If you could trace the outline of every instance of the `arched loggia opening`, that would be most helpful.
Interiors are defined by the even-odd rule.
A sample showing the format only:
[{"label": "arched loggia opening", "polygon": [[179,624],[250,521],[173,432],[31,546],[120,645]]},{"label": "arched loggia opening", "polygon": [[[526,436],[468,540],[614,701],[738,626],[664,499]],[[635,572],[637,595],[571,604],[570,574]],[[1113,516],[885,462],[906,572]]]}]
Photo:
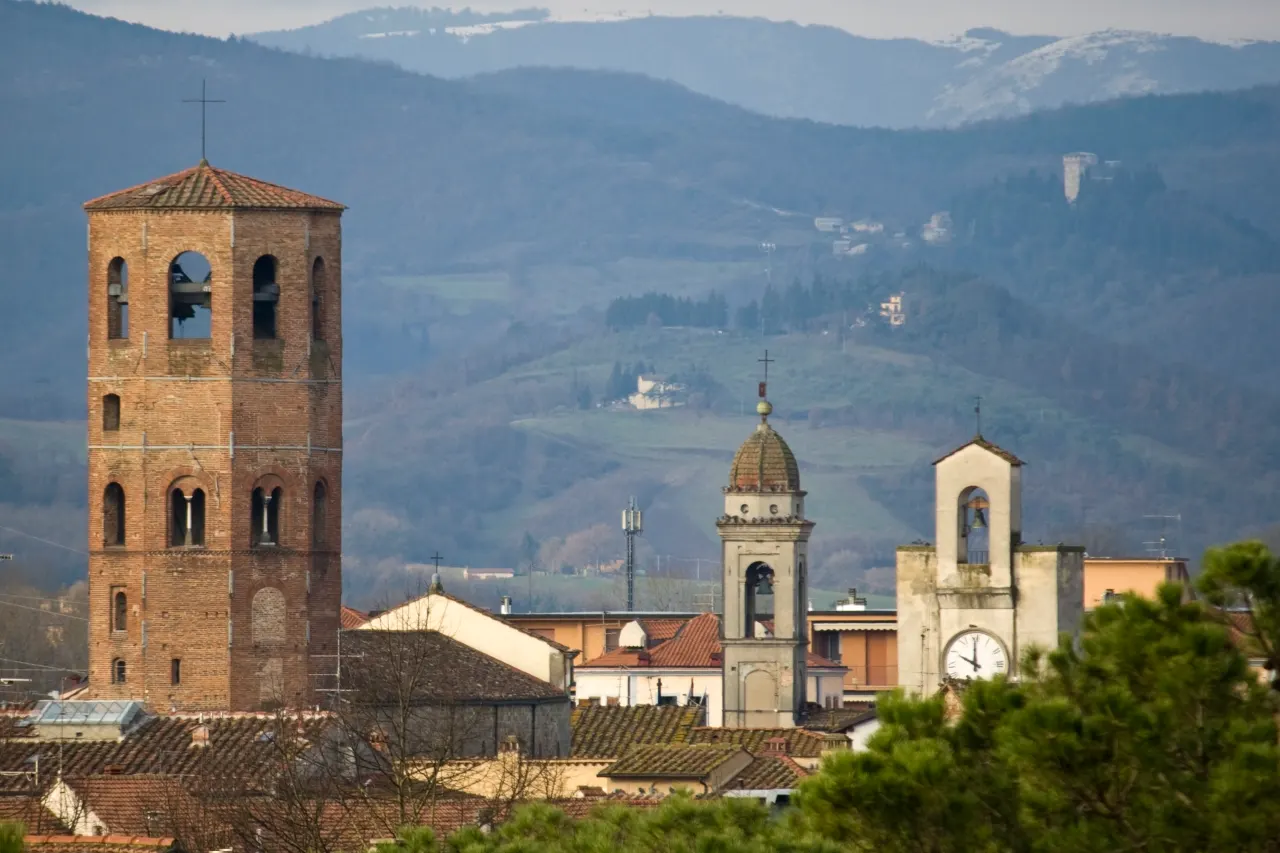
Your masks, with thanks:
[{"label": "arched loggia opening", "polygon": [[171,262],[169,273],[169,332],[172,339],[209,339],[211,335],[212,305],[212,269],[207,259],[198,252],[188,251],[180,254]]},{"label": "arched loggia opening", "polygon": [[283,499],[283,490],[278,486],[274,488],[257,487],[252,491],[250,529],[251,545],[255,547],[270,547],[278,545],[280,541],[280,529],[279,525],[280,509]]},{"label": "arched loggia opening", "polygon": [[129,317],[128,264],[123,258],[117,257],[109,263],[107,281],[107,335],[109,339],[127,339],[129,335]]},{"label": "arched loggia opening", "polygon": [[279,288],[277,282],[277,259],[271,255],[263,255],[255,262],[252,275],[253,287],[252,295],[253,303],[253,335],[255,339],[273,339],[277,337],[277,308],[279,301]]},{"label": "arched loggia opening", "polygon": [[748,567],[745,580],[744,601],[744,636],[752,638],[755,634],[755,623],[760,620],[772,618],[774,610],[774,592],[773,587],[774,573],[771,567],[764,563],[755,563]]},{"label": "arched loggia opening", "polygon": [[314,341],[324,341],[325,311],[324,299],[326,282],[326,273],[325,264],[322,258],[317,257],[313,264],[311,278],[311,333]]},{"label": "arched loggia opening", "polygon": [[988,565],[990,561],[990,540],[989,536],[990,504],[986,492],[978,487],[970,487],[962,492],[958,500],[959,546],[956,562],[974,565]]},{"label": "arched loggia opening", "polygon": [[105,547],[117,547],[125,545],[126,527],[126,517],[125,494],[122,486],[118,483],[112,482],[107,485],[104,492],[103,511],[103,539]]},{"label": "arched loggia opening", "polygon": [[170,528],[170,547],[202,547],[205,543],[205,492],[197,487],[188,495],[179,487],[175,487],[171,489],[170,508],[171,517]]}]

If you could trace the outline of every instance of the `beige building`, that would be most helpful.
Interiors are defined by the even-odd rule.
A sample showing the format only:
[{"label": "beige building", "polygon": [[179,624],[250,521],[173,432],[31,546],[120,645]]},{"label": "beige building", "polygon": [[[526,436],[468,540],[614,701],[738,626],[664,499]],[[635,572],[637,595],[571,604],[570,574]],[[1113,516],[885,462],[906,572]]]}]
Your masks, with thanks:
[{"label": "beige building", "polygon": [[1153,557],[1145,558],[1108,558],[1086,557],[1085,562],[1083,607],[1089,611],[1108,601],[1110,597],[1130,592],[1149,598],[1154,597],[1160,584],[1170,582],[1183,584],[1189,595],[1194,594],[1186,559]]},{"label": "beige building", "polygon": [[1030,646],[1055,647],[1061,634],[1078,632],[1083,612],[1083,547],[1025,545],[1021,535],[1021,460],[979,436],[935,462],[935,545],[900,546],[897,561],[898,647],[898,682],[911,692],[929,693],[945,681],[1018,674],[1018,660]]},{"label": "beige building", "polygon": [[1064,194],[1069,203],[1074,203],[1079,196],[1082,183],[1089,169],[1097,165],[1098,161],[1097,155],[1086,152],[1075,152],[1063,156],[1064,182]]},{"label": "beige building", "polygon": [[573,664],[576,652],[546,637],[535,635],[490,612],[445,594],[437,578],[427,594],[371,618],[356,630],[427,631],[435,632],[563,690],[567,695],[573,685]]}]

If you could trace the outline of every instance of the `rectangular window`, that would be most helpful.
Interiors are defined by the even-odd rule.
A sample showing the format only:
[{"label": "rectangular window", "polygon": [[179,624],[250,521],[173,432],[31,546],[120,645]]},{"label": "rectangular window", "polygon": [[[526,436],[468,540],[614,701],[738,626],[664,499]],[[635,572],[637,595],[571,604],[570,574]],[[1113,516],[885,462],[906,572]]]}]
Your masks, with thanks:
[{"label": "rectangular window", "polygon": [[817,654],[827,659],[838,663],[842,661],[841,632],[835,631],[816,631],[815,634]]},{"label": "rectangular window", "polygon": [[531,633],[544,639],[555,641],[555,630],[548,628],[534,628],[529,630]]},{"label": "rectangular window", "polygon": [[605,630],[605,651],[608,652],[617,649],[619,645],[620,632],[620,628],[610,628]]},{"label": "rectangular window", "polygon": [[177,686],[181,684],[181,660],[177,658],[171,659],[171,684]]}]

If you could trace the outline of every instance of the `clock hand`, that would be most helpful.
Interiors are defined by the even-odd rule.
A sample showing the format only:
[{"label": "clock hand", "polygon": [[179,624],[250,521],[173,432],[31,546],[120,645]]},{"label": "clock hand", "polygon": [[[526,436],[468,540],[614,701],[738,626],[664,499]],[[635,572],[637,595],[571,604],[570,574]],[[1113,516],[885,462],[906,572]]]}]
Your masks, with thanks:
[{"label": "clock hand", "polygon": [[973,666],[975,671],[978,671],[980,668],[976,658],[976,652],[975,657],[972,659],[964,657],[962,654],[958,654],[958,657],[962,660],[969,663]]}]

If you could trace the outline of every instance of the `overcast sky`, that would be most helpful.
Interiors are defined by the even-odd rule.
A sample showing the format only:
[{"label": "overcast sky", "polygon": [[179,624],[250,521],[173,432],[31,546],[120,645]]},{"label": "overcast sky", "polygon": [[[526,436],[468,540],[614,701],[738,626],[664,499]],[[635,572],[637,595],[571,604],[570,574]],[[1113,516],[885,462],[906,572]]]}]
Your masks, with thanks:
[{"label": "overcast sky", "polygon": [[[620,0],[531,0],[524,3],[464,0],[456,6],[468,5],[478,10],[498,10],[524,6],[548,7],[559,17],[608,14],[623,9],[633,13],[678,14],[732,14],[830,24],[864,35],[944,38],[978,26],[992,26],[1019,33],[1073,34],[1107,28],[1139,29],[1198,36],[1218,40],[1253,38],[1280,40],[1280,0],[639,0],[633,5],[620,5]],[[300,26],[372,6],[402,5],[447,6],[443,1],[420,3],[392,0],[68,0],[72,6],[97,14],[109,15],[164,28],[221,35]]]}]

